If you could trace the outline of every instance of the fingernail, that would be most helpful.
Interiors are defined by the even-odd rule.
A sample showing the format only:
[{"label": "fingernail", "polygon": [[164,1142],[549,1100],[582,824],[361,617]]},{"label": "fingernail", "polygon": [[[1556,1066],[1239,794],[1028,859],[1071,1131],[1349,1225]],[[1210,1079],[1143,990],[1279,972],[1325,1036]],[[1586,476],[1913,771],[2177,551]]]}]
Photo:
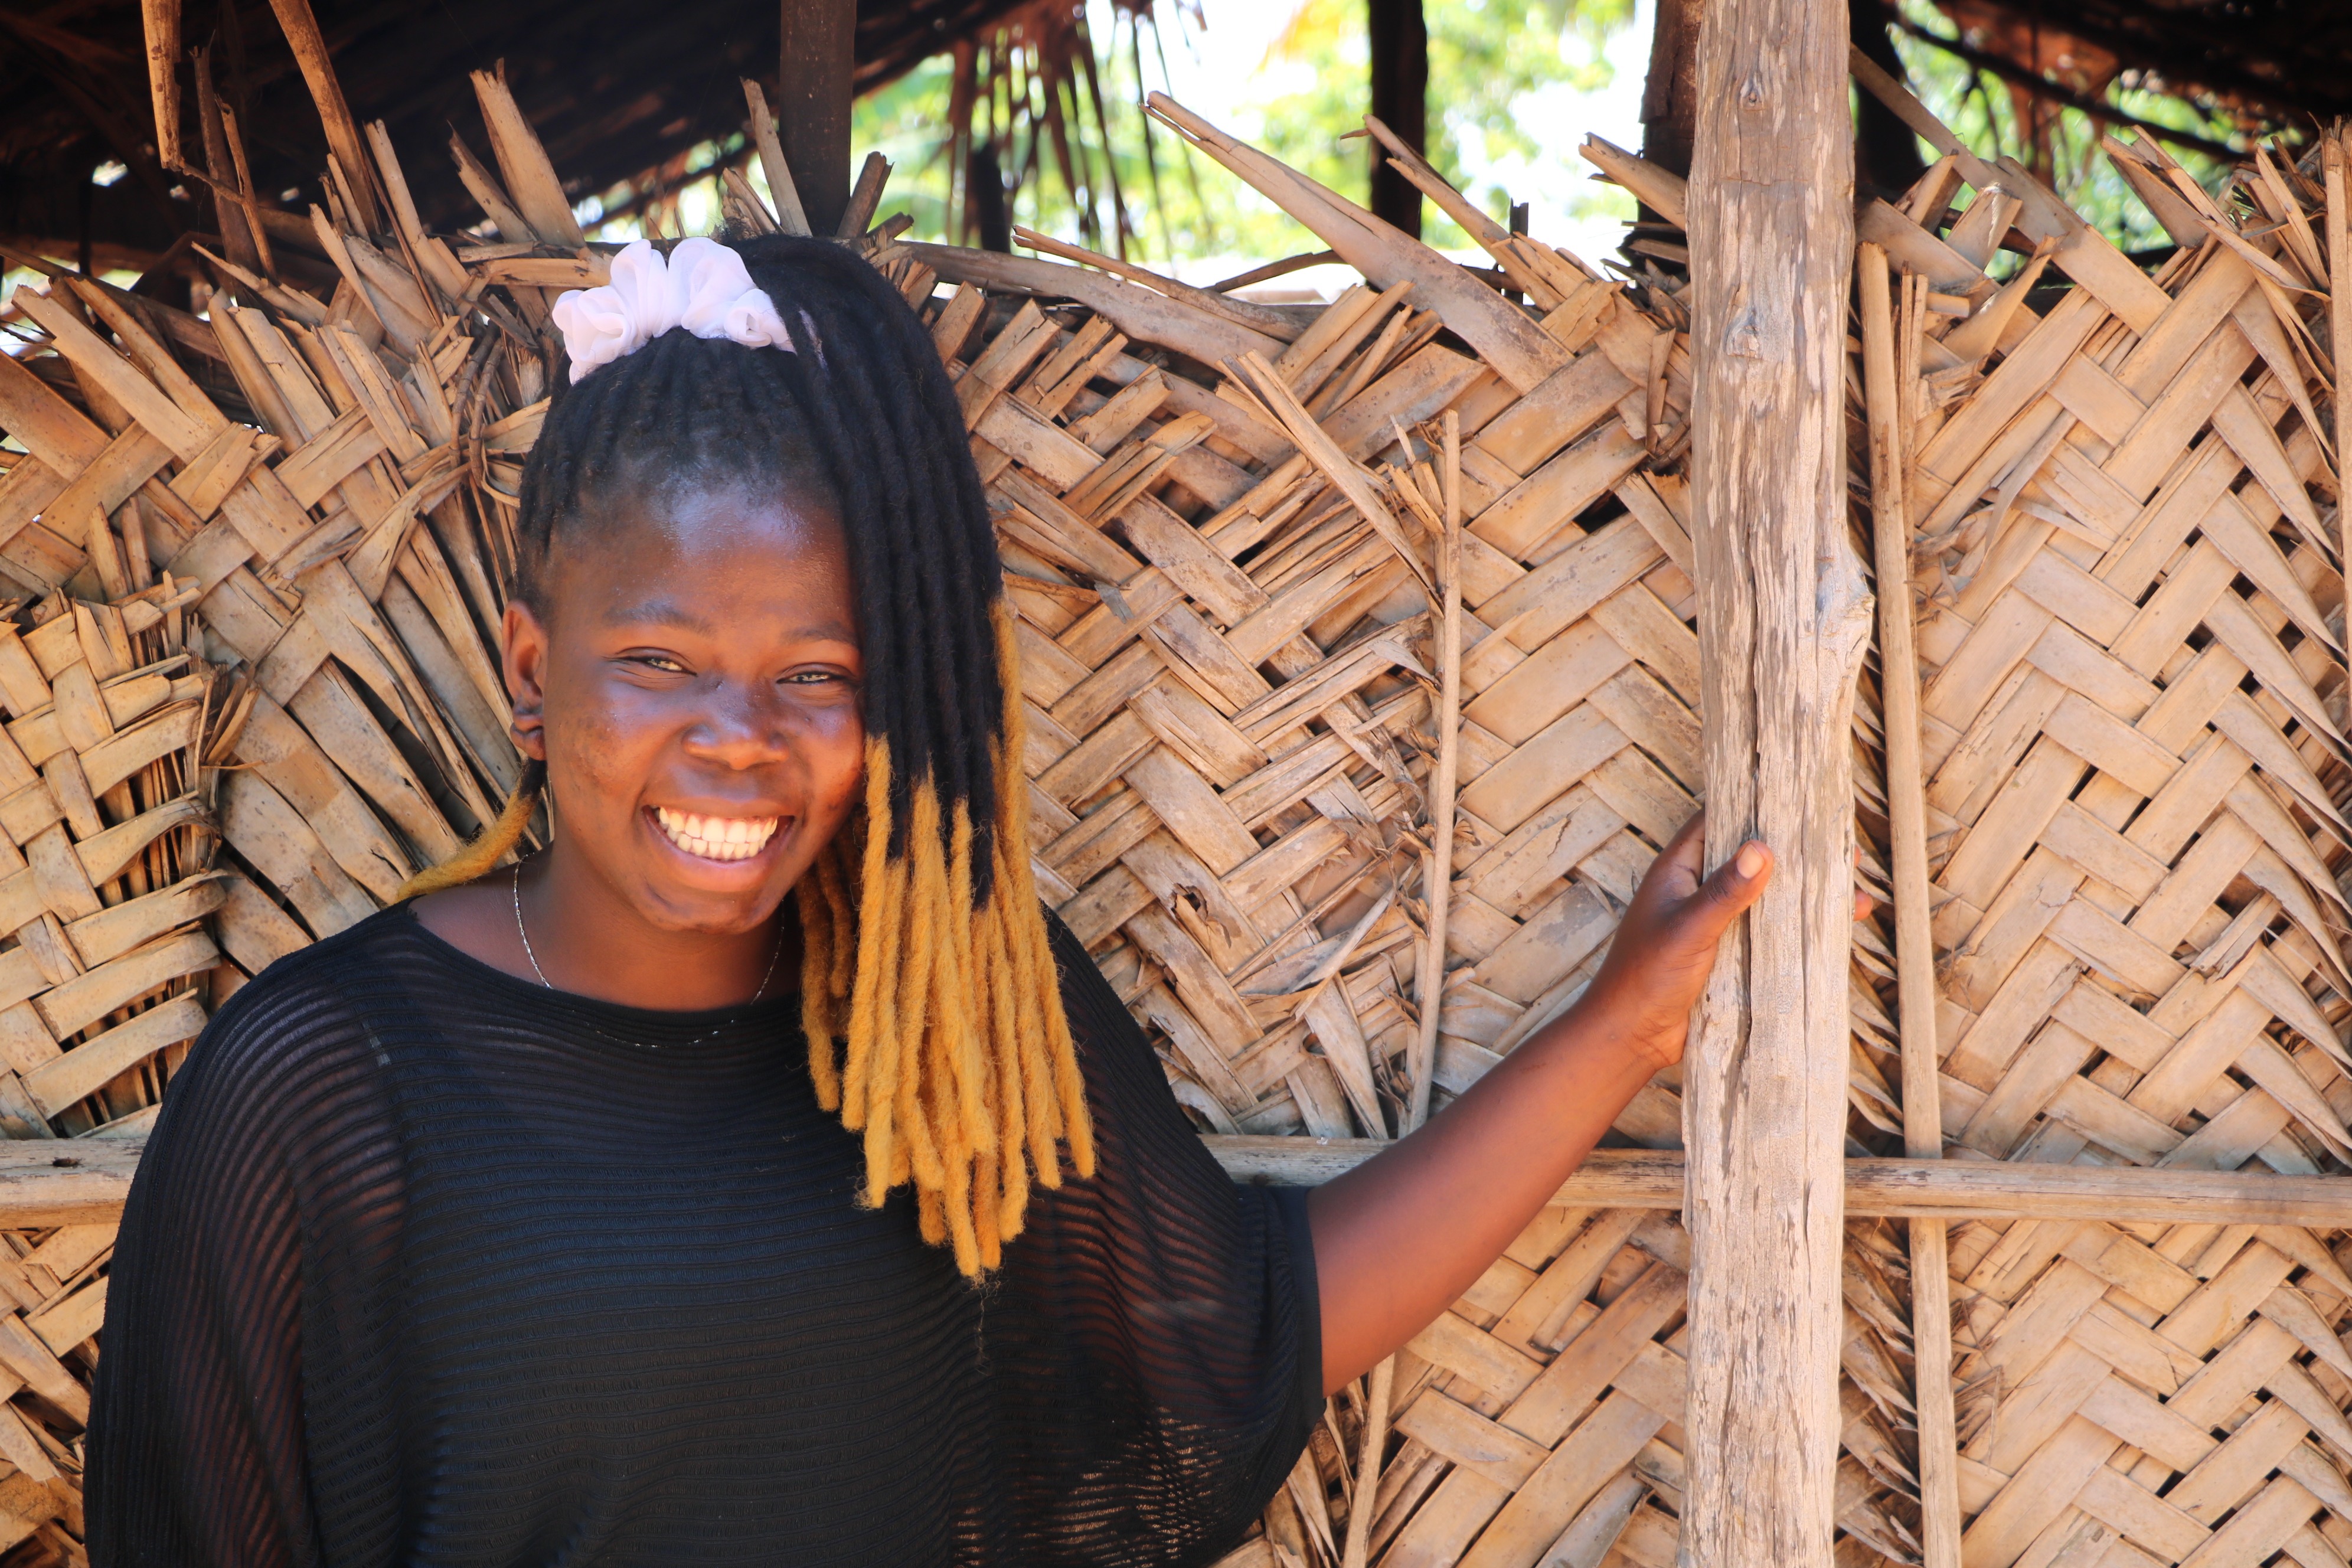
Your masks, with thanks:
[{"label": "fingernail", "polygon": [[1743,879],[1752,879],[1762,870],[1766,858],[1764,849],[1753,841],[1741,846],[1735,858],[1735,867]]}]

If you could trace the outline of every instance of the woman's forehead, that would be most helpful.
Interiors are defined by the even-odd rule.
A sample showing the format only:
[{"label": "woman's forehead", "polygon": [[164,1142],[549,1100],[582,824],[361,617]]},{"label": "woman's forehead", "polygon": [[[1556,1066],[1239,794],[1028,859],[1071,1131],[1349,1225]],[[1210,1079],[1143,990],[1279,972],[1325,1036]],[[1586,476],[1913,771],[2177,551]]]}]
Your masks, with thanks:
[{"label": "woman's forehead", "polygon": [[581,599],[599,621],[659,621],[687,629],[715,630],[750,616],[818,622],[853,629],[856,626],[855,584],[845,529],[830,507],[820,500],[735,486],[681,488],[615,500],[593,528],[565,531],[552,553],[551,609]]},{"label": "woman's forehead", "polygon": [[824,498],[772,486],[734,482],[716,484],[680,483],[635,489],[606,500],[591,527],[562,531],[555,553],[634,570],[742,570],[760,557],[769,561],[847,568],[848,552],[845,531],[835,509]]}]

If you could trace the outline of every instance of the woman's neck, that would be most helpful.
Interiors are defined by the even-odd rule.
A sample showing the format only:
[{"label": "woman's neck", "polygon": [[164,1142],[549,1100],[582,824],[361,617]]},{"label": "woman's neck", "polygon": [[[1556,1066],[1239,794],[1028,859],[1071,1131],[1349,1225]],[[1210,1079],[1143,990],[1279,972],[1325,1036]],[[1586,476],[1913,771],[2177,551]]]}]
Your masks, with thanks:
[{"label": "woman's neck", "polygon": [[772,997],[797,987],[798,926],[788,905],[754,930],[736,933],[666,929],[646,920],[560,843],[514,868],[502,868],[479,881],[420,900],[415,913],[426,929],[471,956],[527,982],[604,1001],[656,1010],[695,1011],[741,1004],[762,994]]}]

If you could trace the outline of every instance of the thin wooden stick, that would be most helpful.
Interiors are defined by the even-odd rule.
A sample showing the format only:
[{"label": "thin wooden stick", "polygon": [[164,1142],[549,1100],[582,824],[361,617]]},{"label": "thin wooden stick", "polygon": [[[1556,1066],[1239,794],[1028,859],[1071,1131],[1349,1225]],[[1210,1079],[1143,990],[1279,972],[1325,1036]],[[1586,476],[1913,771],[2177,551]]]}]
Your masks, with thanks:
[{"label": "thin wooden stick", "polygon": [[[1937,1160],[1942,1152],[1935,1013],[1937,1002],[1928,898],[1917,667],[1910,579],[1906,495],[1907,464],[1886,253],[1865,242],[1857,247],[1870,453],[1897,971],[1906,1152],[1911,1159]],[[1910,1223],[1923,1568],[1958,1568],[1961,1554],[1957,1440],[1950,1367],[1948,1237],[1944,1222],[1918,1218]]]},{"label": "thin wooden stick", "polygon": [[240,121],[233,109],[224,101],[217,106],[236,180],[239,200],[262,273],[275,282],[277,275],[273,256],[251,178]]},{"label": "thin wooden stick", "polygon": [[354,184],[353,195],[363,209],[352,214],[362,232],[376,233],[379,221],[377,188],[358,127],[341,90],[329,51],[309,0],[271,0],[271,5],[321,118],[329,147]]},{"label": "thin wooden stick", "polygon": [[[2339,128],[2323,136],[2326,242],[2330,296],[2329,307],[2330,349],[2339,383],[2352,349],[2352,309],[2347,309],[2345,289],[2352,287],[2352,195],[2347,195],[2347,149],[2344,132]],[[2347,485],[2342,473],[2352,461],[2347,443],[2352,440],[2352,406],[2339,395],[2335,405],[2335,444],[2340,490]],[[2339,562],[2352,568],[2352,506],[2338,493]]]},{"label": "thin wooden stick", "polygon": [[1342,1568],[1366,1568],[1389,1412],[1393,1388],[1395,1360],[1393,1353],[1378,1363],[1370,1373],[1361,1439],[1342,1556]]},{"label": "thin wooden stick", "polygon": [[779,228],[785,234],[804,237],[811,232],[803,205],[783,153],[775,122],[759,82],[748,78],[742,79],[749,112],[749,123],[757,153],[770,188],[770,199]]},{"label": "thin wooden stick", "polygon": [[846,240],[861,237],[872,222],[892,166],[879,152],[868,152],[839,223],[835,237]]},{"label": "thin wooden stick", "polygon": [[1442,614],[1439,653],[1440,697],[1437,721],[1438,750],[1429,797],[1430,850],[1424,863],[1427,930],[1417,982],[1421,1018],[1409,1061],[1412,1098],[1402,1131],[1410,1132],[1426,1121],[1433,1082],[1434,1060],[1442,1003],[1458,770],[1461,684],[1462,604],[1461,597],[1462,510],[1459,413],[1450,408],[1444,414],[1444,531],[1440,545]]}]

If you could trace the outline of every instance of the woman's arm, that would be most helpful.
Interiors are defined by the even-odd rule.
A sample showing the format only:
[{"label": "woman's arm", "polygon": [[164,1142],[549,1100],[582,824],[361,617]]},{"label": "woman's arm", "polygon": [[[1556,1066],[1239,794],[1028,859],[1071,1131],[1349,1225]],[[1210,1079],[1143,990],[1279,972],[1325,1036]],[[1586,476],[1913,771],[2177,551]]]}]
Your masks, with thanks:
[{"label": "woman's arm", "polygon": [[1423,1130],[1310,1194],[1309,1211],[1320,1288],[1324,1387],[1334,1392],[1424,1329],[1493,1263],[1588,1155],[1635,1094],[1657,1071],[1680,1060],[1690,1011],[1712,965],[1722,931],[1759,896],[1771,872],[1771,853],[1759,841],[1747,844],[1712,877],[1702,880],[1703,816],[1695,816],[1657,858],[1641,885],[1598,975],[1578,1003],[1520,1045]]}]

